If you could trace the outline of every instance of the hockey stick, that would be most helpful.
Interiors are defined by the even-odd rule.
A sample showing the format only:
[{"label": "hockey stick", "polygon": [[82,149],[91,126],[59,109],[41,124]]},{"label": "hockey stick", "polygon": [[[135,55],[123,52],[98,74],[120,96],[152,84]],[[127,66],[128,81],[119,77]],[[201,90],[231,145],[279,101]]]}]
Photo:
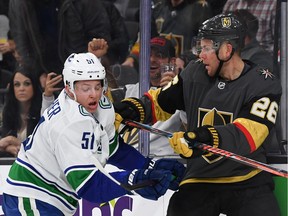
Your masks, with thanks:
[{"label": "hockey stick", "polygon": [[133,191],[135,190],[142,189],[142,188],[155,185],[157,182],[153,180],[146,180],[144,181],[133,185],[125,184],[122,183],[117,180],[107,172],[100,162],[95,158],[93,158],[94,165],[97,167],[99,171],[111,180],[118,185],[131,192],[135,195],[137,194]]},{"label": "hockey stick", "polygon": [[[279,169],[268,165],[264,163],[260,162],[254,160],[231,152],[202,143],[196,143],[195,147],[204,151],[212,152],[213,153],[243,164],[249,166],[280,176],[287,178],[288,178],[288,172],[285,170]],[[135,127],[139,129],[145,130],[168,138],[170,138],[174,135],[172,133],[168,132],[158,129],[152,127],[152,126],[129,120],[124,120],[123,123],[131,127]]]}]

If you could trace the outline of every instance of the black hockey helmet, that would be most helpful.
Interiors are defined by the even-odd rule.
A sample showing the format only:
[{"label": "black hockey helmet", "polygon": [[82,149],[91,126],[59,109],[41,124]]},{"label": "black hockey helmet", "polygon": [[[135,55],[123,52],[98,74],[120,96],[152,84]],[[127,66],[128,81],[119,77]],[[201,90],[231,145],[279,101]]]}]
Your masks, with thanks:
[{"label": "black hockey helmet", "polygon": [[234,49],[235,50],[240,49],[244,47],[244,41],[246,32],[246,28],[245,23],[242,23],[237,17],[237,16],[232,13],[224,13],[215,16],[203,22],[199,29],[197,38],[198,40],[205,39],[210,39],[214,42],[216,46],[220,46],[221,43],[225,41],[229,41],[232,45]]}]

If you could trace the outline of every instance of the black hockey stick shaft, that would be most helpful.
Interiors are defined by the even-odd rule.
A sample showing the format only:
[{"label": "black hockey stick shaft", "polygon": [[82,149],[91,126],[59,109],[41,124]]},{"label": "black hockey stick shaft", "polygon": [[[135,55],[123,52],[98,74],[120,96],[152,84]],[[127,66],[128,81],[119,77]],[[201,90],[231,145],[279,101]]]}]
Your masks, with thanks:
[{"label": "black hockey stick shaft", "polygon": [[157,181],[153,180],[147,180],[131,185],[128,184],[124,184],[120,183],[120,186],[129,191],[132,191],[142,189],[146,187],[153,186],[157,184]]},{"label": "black hockey stick shaft", "polygon": [[[206,151],[222,156],[226,158],[243,164],[252,167],[277,175],[283,177],[288,178],[288,172],[285,170],[279,169],[264,163],[260,162],[254,160],[225,150],[218,148],[202,143],[196,143],[195,147],[204,151]],[[152,133],[167,137],[167,138],[171,138],[173,135],[172,133],[158,129],[155,128],[149,125],[130,120],[124,120],[124,124],[125,124],[131,127],[135,127]]]}]

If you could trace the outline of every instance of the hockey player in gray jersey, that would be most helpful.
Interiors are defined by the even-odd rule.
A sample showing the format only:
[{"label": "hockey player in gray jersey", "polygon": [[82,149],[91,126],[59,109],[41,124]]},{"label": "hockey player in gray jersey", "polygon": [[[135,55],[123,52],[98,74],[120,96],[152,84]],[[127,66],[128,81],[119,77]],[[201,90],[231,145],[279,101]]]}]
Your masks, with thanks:
[{"label": "hockey player in gray jersey", "polygon": [[[166,216],[215,216],[223,213],[229,216],[280,216],[280,211],[273,190],[274,185],[271,174],[224,158],[211,153],[203,152],[192,146],[197,142],[204,143],[248,157],[266,164],[266,149],[273,134],[282,90],[279,79],[268,70],[253,63],[241,59],[240,52],[244,44],[245,27],[234,14],[220,14],[204,22],[199,30],[197,48],[200,60],[190,62],[188,66],[165,87],[154,90],[150,90],[137,102],[143,106],[140,110],[145,110],[145,115],[139,116],[140,112],[136,106],[125,99],[120,105],[114,104],[116,114],[117,126],[121,123],[123,119],[131,119],[148,123],[168,119],[177,109],[186,111],[188,132],[175,132],[169,140],[171,148],[187,160],[187,169],[183,180],[180,184],[179,190],[173,194],[170,200]],[[130,112],[125,112],[129,106]]]},{"label": "hockey player in gray jersey", "polygon": [[[174,160],[162,159],[155,161],[145,157],[132,147],[124,143],[115,131],[114,123],[115,117],[114,107],[103,93],[105,89],[105,70],[98,59],[91,53],[71,54],[66,60],[63,71],[63,78],[66,86],[51,106],[47,108],[33,132],[22,145],[18,156],[11,168],[3,192],[3,209],[6,216],[35,215],[47,216],[74,215],[80,198],[99,203],[108,201],[123,195],[132,193],[119,185],[133,185],[148,180],[154,183],[134,191],[146,199],[156,200],[169,189],[176,190],[184,172],[184,165]],[[105,169],[107,162],[125,171],[113,172],[109,175]]]}]

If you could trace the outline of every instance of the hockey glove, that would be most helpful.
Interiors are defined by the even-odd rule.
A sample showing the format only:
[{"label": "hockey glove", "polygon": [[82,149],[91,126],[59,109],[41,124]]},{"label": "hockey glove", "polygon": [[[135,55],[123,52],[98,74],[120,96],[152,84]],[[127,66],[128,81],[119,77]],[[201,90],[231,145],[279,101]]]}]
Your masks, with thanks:
[{"label": "hockey glove", "polygon": [[197,128],[194,130],[193,131],[184,133],[184,137],[186,141],[187,141],[192,148],[195,146],[195,143],[204,143],[210,145],[214,147],[218,147],[219,145],[219,136],[217,131],[214,127],[206,125]]},{"label": "hockey glove", "polygon": [[190,148],[189,147],[188,143],[185,141],[184,136],[184,132],[175,132],[171,138],[169,138],[169,142],[171,147],[175,150],[173,151],[178,154],[182,157],[187,158],[191,158],[193,153],[193,150]]},{"label": "hockey glove", "polygon": [[119,126],[120,128],[121,122],[125,119],[134,120],[143,123],[145,118],[145,110],[142,101],[136,98],[127,98],[117,103],[112,104],[114,105],[115,113],[115,121],[114,126],[115,124],[115,128],[118,132]]},{"label": "hockey glove", "polygon": [[181,162],[179,162],[175,159],[167,159],[163,158],[165,159],[153,160],[151,160],[149,164],[149,169],[163,170],[167,170],[171,171],[173,176],[171,181],[170,182],[169,189],[176,191],[177,190],[182,179],[184,177],[185,167]]},{"label": "hockey glove", "polygon": [[[217,131],[214,127],[206,125],[197,128],[194,130],[190,132],[178,132],[174,133],[172,138],[169,139],[169,143],[176,153],[185,158],[191,158],[193,153],[192,147],[193,148],[194,148],[196,143],[204,143],[210,145],[214,147],[218,147],[219,145],[219,136]],[[196,156],[202,154],[198,149],[194,149],[194,155],[192,156]],[[196,155],[195,153],[196,150]]]},{"label": "hockey glove", "polygon": [[127,180],[130,185],[134,185],[135,184],[140,183],[146,180],[151,180],[155,181],[155,185],[151,186],[143,187],[145,188],[135,190],[135,192],[144,198],[154,200],[158,200],[158,198],[165,194],[169,187],[170,181],[172,177],[172,173],[170,171],[166,170],[145,169],[137,170],[137,169],[132,171]]}]

